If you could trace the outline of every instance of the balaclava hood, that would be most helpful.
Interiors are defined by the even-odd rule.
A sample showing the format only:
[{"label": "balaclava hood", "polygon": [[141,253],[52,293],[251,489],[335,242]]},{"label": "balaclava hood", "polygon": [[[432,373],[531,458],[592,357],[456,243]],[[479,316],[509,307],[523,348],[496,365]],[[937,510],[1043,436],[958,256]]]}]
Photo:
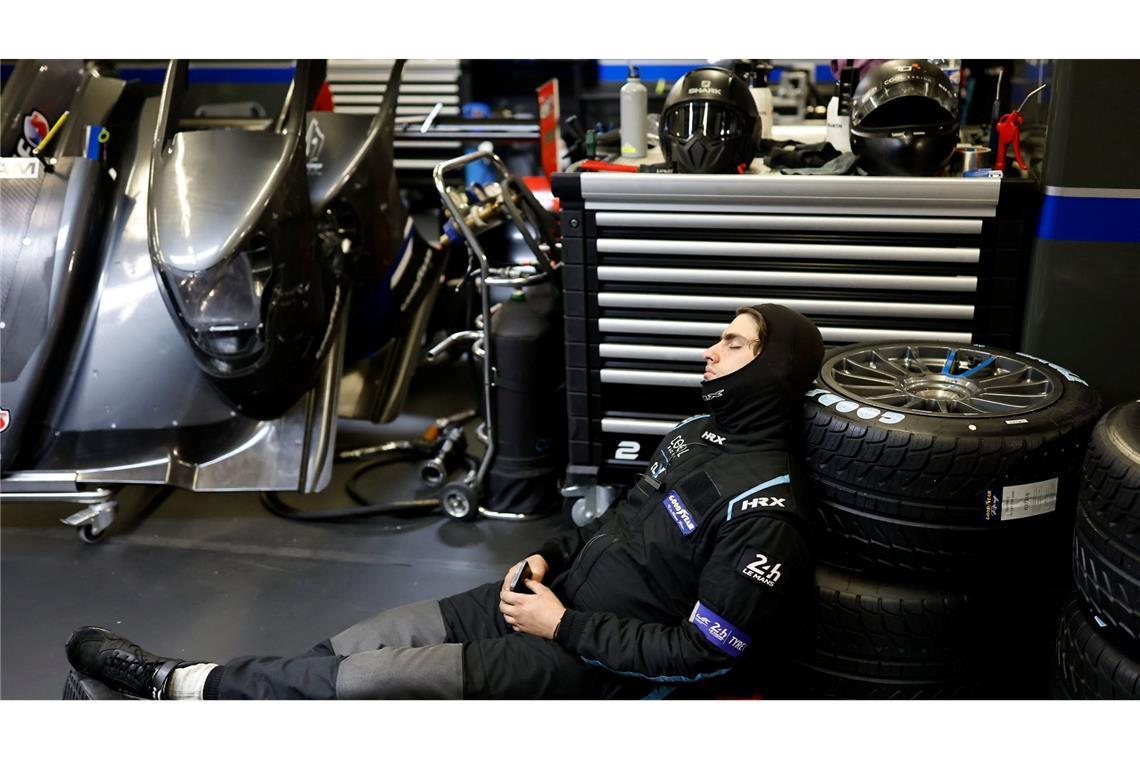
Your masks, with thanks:
[{"label": "balaclava hood", "polygon": [[798,417],[806,393],[820,369],[824,351],[820,331],[809,319],[783,306],[770,304],[752,306],[763,316],[767,324],[767,336],[760,355],[740,369],[723,377],[703,382],[701,388],[702,395],[717,430],[725,433],[731,446],[753,447],[769,443],[785,445],[789,434],[791,421]]}]

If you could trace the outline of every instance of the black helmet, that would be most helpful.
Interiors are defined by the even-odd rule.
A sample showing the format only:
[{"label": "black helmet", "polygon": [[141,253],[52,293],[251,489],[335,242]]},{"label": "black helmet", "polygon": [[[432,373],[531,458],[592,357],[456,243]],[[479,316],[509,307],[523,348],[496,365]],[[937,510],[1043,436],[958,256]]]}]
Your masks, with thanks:
[{"label": "black helmet", "polygon": [[729,70],[710,66],[692,70],[678,79],[666,99],[659,126],[660,145],[665,159],[681,173],[738,173],[742,164],[746,169],[754,158],[760,127],[757,109],[747,84]]},{"label": "black helmet", "polygon": [[859,82],[852,99],[850,137],[852,150],[859,158],[861,166],[871,174],[925,176],[935,175],[948,164],[958,142],[958,97],[947,75],[937,66],[927,61],[913,60],[891,60],[882,64]]}]

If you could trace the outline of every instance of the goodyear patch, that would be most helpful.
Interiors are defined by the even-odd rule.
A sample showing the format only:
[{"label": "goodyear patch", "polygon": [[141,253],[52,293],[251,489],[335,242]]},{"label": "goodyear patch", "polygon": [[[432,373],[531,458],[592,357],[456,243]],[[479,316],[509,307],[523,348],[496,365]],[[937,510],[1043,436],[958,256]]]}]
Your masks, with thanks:
[{"label": "goodyear patch", "polygon": [[667,512],[683,535],[688,535],[694,532],[697,528],[697,523],[688,509],[676,491],[670,491],[663,500],[662,503]]}]

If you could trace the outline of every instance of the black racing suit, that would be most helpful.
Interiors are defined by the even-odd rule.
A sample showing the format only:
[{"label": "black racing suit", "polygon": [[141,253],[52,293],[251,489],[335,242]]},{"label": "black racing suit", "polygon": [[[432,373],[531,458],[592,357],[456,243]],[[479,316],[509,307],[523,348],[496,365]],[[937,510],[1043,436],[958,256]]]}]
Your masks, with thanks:
[{"label": "black racing suit", "polygon": [[550,566],[545,581],[567,608],[554,641],[510,631],[498,610],[499,581],[450,598],[383,613],[320,645],[305,658],[236,658],[212,679],[221,697],[323,696],[327,697],[458,696],[469,698],[658,697],[682,685],[723,682],[730,672],[759,670],[779,656],[779,641],[797,601],[808,599],[814,568],[807,538],[807,498],[786,436],[820,364],[823,350],[818,331],[808,320],[782,307],[763,305],[769,333],[762,354],[740,370],[701,386],[710,413],[687,419],[667,434],[637,484],[595,524],[547,542],[539,551]]},{"label": "black racing suit", "polygon": [[723,676],[746,654],[755,662],[779,640],[790,605],[810,590],[812,563],[806,533],[805,499],[799,496],[795,464],[782,447],[732,446],[730,435],[720,433],[710,417],[702,415],[681,425],[666,436],[647,472],[616,507],[594,526],[544,546],[541,552],[556,576],[552,588],[567,607],[555,640],[590,665],[630,678],[672,686]]}]

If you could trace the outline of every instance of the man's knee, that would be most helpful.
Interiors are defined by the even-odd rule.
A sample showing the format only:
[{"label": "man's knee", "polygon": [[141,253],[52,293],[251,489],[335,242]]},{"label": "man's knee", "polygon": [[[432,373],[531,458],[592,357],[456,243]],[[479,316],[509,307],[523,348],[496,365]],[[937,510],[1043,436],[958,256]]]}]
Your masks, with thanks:
[{"label": "man's knee", "polygon": [[440,644],[421,647],[387,647],[348,656],[341,661],[336,678],[336,695],[338,699],[459,699],[463,697],[463,644]]},{"label": "man's knee", "polygon": [[309,657],[314,657],[331,656],[336,654],[330,639],[325,639],[318,643],[307,652],[304,656]]},{"label": "man's knee", "polygon": [[387,647],[422,647],[445,643],[447,635],[438,601],[430,600],[410,604],[381,612],[349,628],[333,637],[330,642],[333,651],[339,655],[351,655]]}]

